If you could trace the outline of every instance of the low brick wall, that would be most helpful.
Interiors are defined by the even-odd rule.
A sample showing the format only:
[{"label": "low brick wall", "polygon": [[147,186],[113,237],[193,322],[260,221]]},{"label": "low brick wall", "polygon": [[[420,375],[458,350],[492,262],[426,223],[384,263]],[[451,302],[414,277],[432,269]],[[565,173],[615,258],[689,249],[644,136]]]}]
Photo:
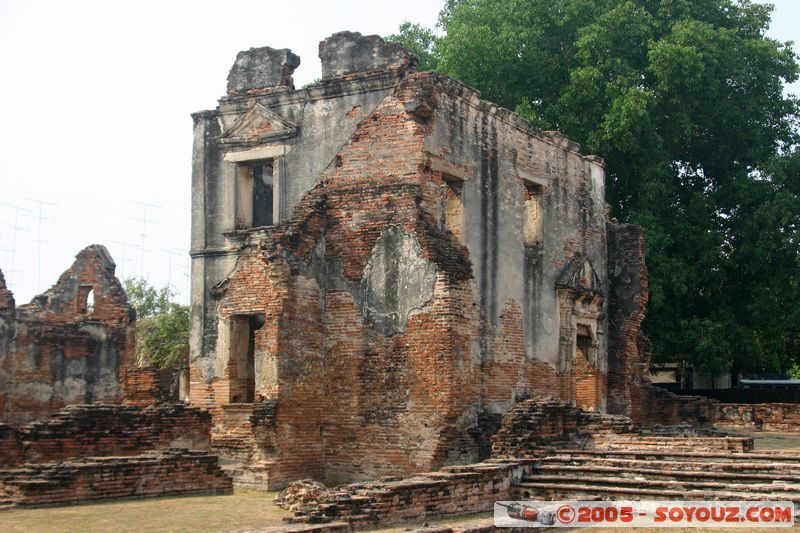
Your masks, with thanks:
[{"label": "low brick wall", "polygon": [[0,470],[0,492],[4,497],[5,503],[20,506],[36,506],[77,503],[95,500],[195,494],[232,494],[232,481],[219,468],[216,456],[201,452],[193,452],[181,449],[170,449],[157,452],[151,452],[133,457],[117,457],[89,458]]},{"label": "low brick wall", "polygon": [[544,451],[556,448],[597,448],[609,439],[624,436],[633,437],[638,434],[632,422],[628,417],[616,415],[606,415],[594,412],[588,412],[555,399],[531,399],[519,403],[504,416],[500,429],[492,438],[492,456],[517,458],[524,457],[536,457]]},{"label": "low brick wall", "polygon": [[716,426],[720,428],[742,428],[784,432],[800,432],[800,404],[782,403],[742,404],[722,403],[717,405]]},{"label": "low brick wall", "polygon": [[312,522],[341,520],[357,526],[382,525],[400,522],[407,520],[473,513],[491,510],[495,501],[510,499],[512,482],[517,481],[526,474],[530,463],[525,461],[489,462],[459,467],[449,467],[440,471],[422,474],[407,479],[345,485],[329,491],[319,503],[297,511],[293,522]]},{"label": "low brick wall", "polygon": [[67,407],[46,421],[36,422],[17,427],[0,424],[0,468],[28,463],[39,463],[93,456],[131,456],[150,450],[169,448],[187,448],[197,450],[210,450],[211,417],[208,413],[181,403],[155,405],[144,409],[133,406],[111,405],[79,405]]},{"label": "low brick wall", "polygon": [[610,449],[690,451],[706,452],[723,451],[742,452],[752,450],[753,443],[751,438],[727,437],[722,432],[688,425],[639,427],[627,416],[588,412],[555,399],[531,399],[519,403],[504,416],[500,429],[492,438],[492,457],[497,458],[534,458],[557,449]]}]

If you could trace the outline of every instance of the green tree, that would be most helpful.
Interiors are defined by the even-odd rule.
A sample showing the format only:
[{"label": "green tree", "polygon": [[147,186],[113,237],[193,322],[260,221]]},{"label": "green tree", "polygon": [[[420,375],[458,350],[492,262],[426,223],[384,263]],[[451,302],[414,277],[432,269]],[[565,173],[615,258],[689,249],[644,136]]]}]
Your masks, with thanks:
[{"label": "green tree", "polygon": [[189,342],[189,307],[173,302],[174,292],[168,287],[154,288],[146,280],[139,278],[128,278],[123,282],[129,301],[137,312],[136,333],[137,355],[140,360],[145,361],[160,369],[177,369],[188,364]]},{"label": "green tree", "polygon": [[400,26],[397,34],[393,34],[385,38],[388,41],[398,43],[408,50],[416,54],[419,60],[419,69],[422,71],[437,70],[438,60],[435,49],[437,38],[433,31],[418,24],[406,20]]},{"label": "green tree", "polygon": [[[780,370],[797,354],[796,304],[799,292],[796,217],[797,188],[796,125],[799,117],[797,99],[783,94],[784,84],[798,79],[798,64],[791,46],[765,37],[773,6],[730,0],[448,0],[439,18],[446,35],[433,41],[431,52],[439,70],[478,88],[484,97],[519,112],[540,128],[560,130],[606,160],[606,194],[615,217],[642,225],[646,230],[651,296],[645,329],[652,339],[657,359],[688,361],[710,378],[723,372],[733,363],[737,368]],[[407,36],[424,35],[424,28],[406,28]]]}]

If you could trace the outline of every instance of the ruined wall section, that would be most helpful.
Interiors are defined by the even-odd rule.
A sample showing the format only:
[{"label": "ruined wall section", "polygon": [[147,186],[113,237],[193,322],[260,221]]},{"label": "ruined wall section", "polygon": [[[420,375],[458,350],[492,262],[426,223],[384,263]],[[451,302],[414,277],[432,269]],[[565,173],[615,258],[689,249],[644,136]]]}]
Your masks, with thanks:
[{"label": "ruined wall section", "polygon": [[699,427],[710,427],[714,422],[716,414],[715,402],[707,398],[692,396],[679,396],[653,385],[650,379],[649,368],[651,357],[650,341],[641,331],[649,295],[649,285],[645,260],[645,240],[643,228],[633,224],[608,223],[608,269],[611,288],[609,310],[609,353],[608,398],[609,412],[629,416],[634,422],[644,425],[673,425],[686,423]]},{"label": "ruined wall section", "polygon": [[[602,389],[606,370],[606,343],[605,304],[601,295],[607,293],[605,262],[604,170],[600,159],[580,155],[578,146],[556,132],[541,132],[515,114],[480,100],[478,92],[444,76],[430,75],[436,99],[431,131],[424,148],[442,174],[461,178],[464,219],[460,239],[467,248],[474,270],[474,280],[470,282],[477,316],[473,317],[470,346],[472,360],[477,363],[475,379],[481,382],[485,410],[499,414],[508,409],[517,399],[537,395],[551,395],[567,399],[576,392],[569,385],[573,377],[574,342],[564,344],[563,337],[576,336],[576,322],[585,318],[593,339],[595,385]],[[593,288],[598,296],[591,318],[579,317],[572,298],[566,302],[570,309],[564,310],[557,291],[559,276],[573,261],[590,262],[599,285]],[[535,202],[536,223],[529,221],[530,202]],[[595,408],[602,410],[604,393],[598,390]]]},{"label": "ruined wall section", "polygon": [[649,358],[645,359],[639,352],[639,337],[649,295],[649,281],[645,262],[644,231],[639,225],[608,223],[608,267],[611,283],[609,328],[610,332],[609,352],[608,401],[609,412],[631,415],[634,402],[642,400],[637,391],[644,386],[649,370]]},{"label": "ruined wall section", "polygon": [[15,327],[15,303],[12,292],[8,289],[2,271],[0,271],[0,413],[5,413],[8,400],[8,393],[13,387],[13,377],[10,357],[13,344]]},{"label": "ruined wall section", "polygon": [[124,400],[127,369],[135,365],[135,313],[128,304],[122,286],[114,275],[115,266],[106,249],[99,245],[92,245],[80,252],[74,263],[48,291],[35,297],[32,302],[17,308],[13,345],[5,366],[13,377],[8,390],[8,399],[2,417],[6,422],[24,422],[46,417],[68,404],[103,402],[114,403]]},{"label": "ruined wall section", "polygon": [[329,393],[339,401],[325,422],[327,478],[336,481],[372,478],[398,471],[413,472],[443,465],[454,432],[460,431],[457,420],[470,400],[467,373],[469,353],[459,347],[455,329],[459,316],[453,293],[471,274],[465,248],[456,246],[436,224],[435,214],[440,204],[440,189],[423,153],[423,141],[430,124],[422,117],[409,113],[421,89],[411,76],[360,124],[352,138],[339,152],[335,164],[322,176],[328,193],[328,228],[325,235],[326,255],[331,265],[341,265],[341,281],[329,290],[327,306],[328,328]]}]

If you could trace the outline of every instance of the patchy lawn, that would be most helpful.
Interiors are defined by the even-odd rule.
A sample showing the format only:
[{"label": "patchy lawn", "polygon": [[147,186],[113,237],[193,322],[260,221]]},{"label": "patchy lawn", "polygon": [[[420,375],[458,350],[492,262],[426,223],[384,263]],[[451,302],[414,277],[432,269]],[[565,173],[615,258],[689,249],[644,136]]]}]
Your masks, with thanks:
[{"label": "patchy lawn", "polygon": [[281,518],[290,514],[272,503],[277,492],[262,492],[237,488],[232,496],[208,496],[170,497],[110,502],[60,507],[0,511],[0,531],[7,532],[45,533],[68,532],[104,533],[112,531],[116,533],[129,532],[213,532],[283,525]]},{"label": "patchy lawn", "polygon": [[785,433],[766,431],[721,428],[721,430],[735,436],[750,437],[754,438],[754,445],[755,451],[764,450],[778,450],[782,449],[791,450],[795,450],[800,449],[800,433]]}]

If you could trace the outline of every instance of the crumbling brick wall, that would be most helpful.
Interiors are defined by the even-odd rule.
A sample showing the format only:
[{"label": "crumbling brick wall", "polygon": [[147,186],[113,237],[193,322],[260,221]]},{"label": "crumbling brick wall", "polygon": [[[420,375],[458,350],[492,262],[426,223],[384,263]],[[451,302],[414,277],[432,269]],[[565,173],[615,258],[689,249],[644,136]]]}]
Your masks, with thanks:
[{"label": "crumbling brick wall", "polygon": [[736,428],[755,429],[767,431],[775,431],[796,432],[800,424],[800,404],[780,403],[745,404],[718,403],[716,407],[716,413],[715,426],[719,428]]},{"label": "crumbling brick wall", "polygon": [[[135,366],[135,313],[129,305],[120,282],[114,275],[115,265],[104,246],[93,245],[81,250],[72,266],[62,274],[56,284],[44,293],[35,297],[31,303],[14,308],[14,302],[4,285],[0,282],[0,412],[0,421],[19,423],[44,418],[66,405],[99,402],[121,402],[126,396],[127,372]],[[148,403],[135,389],[135,385],[144,382],[138,378],[131,381],[130,393],[135,402],[143,405]]]},{"label": "crumbling brick wall", "polygon": [[219,467],[217,457],[206,452],[182,449],[169,449],[155,452],[148,452],[132,457],[96,457],[78,458],[68,461],[43,464],[33,464],[17,469],[0,470],[0,492],[4,495],[4,506],[33,507],[83,503],[89,501],[130,498],[219,494],[232,494],[232,481]]},{"label": "crumbling brick wall", "polygon": [[609,311],[609,353],[608,398],[609,412],[630,416],[636,423],[646,425],[673,425],[685,423],[700,427],[712,427],[715,417],[715,402],[708,398],[693,396],[679,396],[653,385],[648,374],[651,357],[650,342],[641,330],[649,294],[643,229],[638,225],[608,223],[608,257],[611,288]]},{"label": "crumbling brick wall", "polygon": [[558,448],[592,448],[601,447],[613,440],[622,437],[634,437],[638,434],[632,421],[627,417],[588,412],[552,398],[545,399],[531,399],[519,403],[504,416],[500,429],[492,438],[492,457],[536,457]]}]

